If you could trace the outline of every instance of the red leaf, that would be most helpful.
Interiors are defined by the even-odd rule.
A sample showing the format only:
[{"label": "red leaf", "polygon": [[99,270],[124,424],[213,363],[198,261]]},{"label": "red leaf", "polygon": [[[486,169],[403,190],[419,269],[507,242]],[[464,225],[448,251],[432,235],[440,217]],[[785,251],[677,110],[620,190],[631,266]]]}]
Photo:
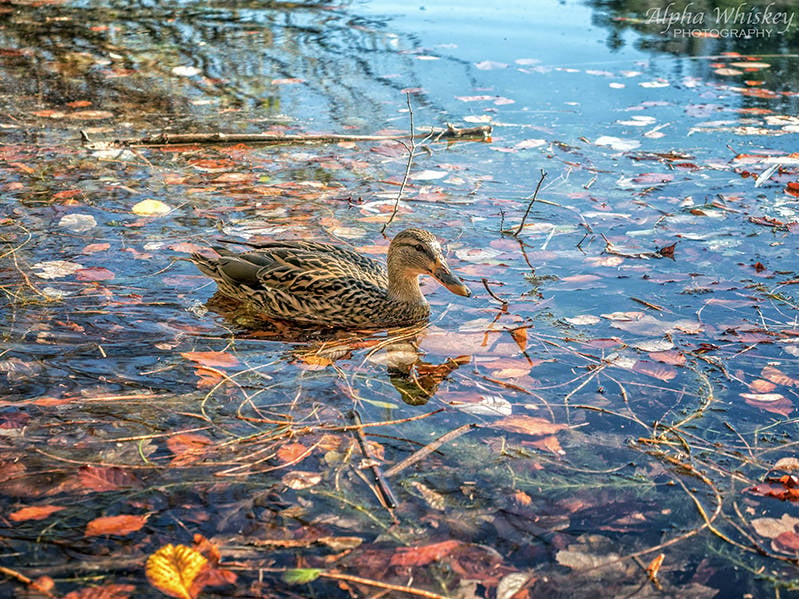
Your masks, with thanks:
[{"label": "red leaf", "polygon": [[137,588],[133,585],[123,584],[108,584],[100,586],[89,587],[68,593],[63,599],[129,599]]},{"label": "red leaf", "polygon": [[395,566],[403,566],[407,567],[416,566],[423,566],[431,563],[440,561],[444,558],[450,555],[457,549],[461,547],[462,543],[456,540],[450,540],[419,547],[400,548],[391,558],[390,565]]},{"label": "red leaf", "polygon": [[78,270],[75,273],[76,278],[81,281],[95,281],[110,280],[115,278],[115,274],[106,268],[102,267],[91,267]]}]

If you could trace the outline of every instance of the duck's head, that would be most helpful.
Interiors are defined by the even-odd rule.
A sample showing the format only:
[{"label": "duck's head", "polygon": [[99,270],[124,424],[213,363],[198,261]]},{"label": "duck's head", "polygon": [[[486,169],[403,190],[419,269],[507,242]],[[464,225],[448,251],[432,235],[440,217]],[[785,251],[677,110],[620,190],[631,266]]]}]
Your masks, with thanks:
[{"label": "duck's head", "polygon": [[389,277],[394,271],[398,276],[416,279],[417,275],[430,275],[445,287],[453,293],[460,296],[469,297],[471,292],[456,275],[452,273],[446,261],[440,244],[434,235],[424,229],[410,228],[401,232],[394,237],[389,247],[388,253]]}]

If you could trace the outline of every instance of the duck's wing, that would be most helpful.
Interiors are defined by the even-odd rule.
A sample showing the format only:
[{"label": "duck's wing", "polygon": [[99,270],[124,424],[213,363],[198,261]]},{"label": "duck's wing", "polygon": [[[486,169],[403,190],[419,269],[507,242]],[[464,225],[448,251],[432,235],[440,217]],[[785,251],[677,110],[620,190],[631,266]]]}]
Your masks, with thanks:
[{"label": "duck's wing", "polygon": [[221,256],[214,261],[196,255],[194,261],[203,272],[217,281],[220,291],[226,295],[251,302],[273,317],[324,324],[330,326],[339,324],[356,325],[377,322],[386,303],[387,272],[381,263],[351,251],[315,242],[276,242],[260,246],[257,250],[236,254],[224,249],[217,249]]},{"label": "duck's wing", "polygon": [[246,256],[248,260],[266,267],[276,260],[281,261],[287,261],[293,264],[299,269],[305,268],[314,269],[318,264],[323,268],[332,267],[346,267],[359,275],[367,277],[373,277],[377,280],[381,281],[386,277],[385,266],[378,261],[352,250],[321,242],[305,241],[276,241],[254,244],[255,249],[240,256]]}]

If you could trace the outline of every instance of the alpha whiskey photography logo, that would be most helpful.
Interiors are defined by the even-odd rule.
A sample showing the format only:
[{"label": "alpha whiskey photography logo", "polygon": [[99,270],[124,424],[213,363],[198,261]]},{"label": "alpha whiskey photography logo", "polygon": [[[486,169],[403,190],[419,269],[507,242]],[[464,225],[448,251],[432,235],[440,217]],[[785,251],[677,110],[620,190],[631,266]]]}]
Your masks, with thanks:
[{"label": "alpha whiskey photography logo", "polygon": [[694,3],[689,3],[681,8],[674,7],[676,3],[672,2],[663,7],[651,8],[646,13],[646,23],[663,27],[659,34],[675,38],[680,37],[745,38],[768,38],[786,33],[792,26],[795,12],[775,9],[775,3],[770,3],[764,6],[756,6],[743,3],[733,7],[715,8],[710,11],[694,10]]}]

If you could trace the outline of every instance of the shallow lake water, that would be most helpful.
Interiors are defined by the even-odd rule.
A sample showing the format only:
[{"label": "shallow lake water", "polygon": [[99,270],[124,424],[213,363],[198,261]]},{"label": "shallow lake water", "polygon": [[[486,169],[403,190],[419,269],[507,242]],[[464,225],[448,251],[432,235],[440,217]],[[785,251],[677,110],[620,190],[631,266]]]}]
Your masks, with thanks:
[{"label": "shallow lake water", "polygon": [[[0,563],[25,577],[52,577],[57,597],[98,585],[113,597],[162,597],[145,577],[145,563],[159,548],[208,538],[237,582],[205,588],[202,596],[337,597],[420,592],[443,597],[785,597],[797,588],[795,513],[798,364],[799,104],[799,17],[788,4],[751,3],[747,29],[723,2],[685,9],[682,23],[657,2],[374,2],[341,3],[102,3],[89,1],[0,4],[0,250],[0,316],[4,322],[0,364]],[[390,236],[410,226],[427,228],[443,240],[450,264],[473,291],[471,299],[454,296],[428,278],[422,283],[433,310],[428,326],[388,331],[299,331],[263,321],[212,296],[216,287],[186,258],[219,240],[310,239],[338,244],[383,259]],[[279,133],[407,136],[412,119],[417,134],[434,128],[492,126],[490,140],[418,140],[405,187],[409,143],[392,140],[260,145],[240,143],[98,149],[84,144],[165,133]],[[397,506],[380,505],[372,464],[382,471]],[[284,575],[287,569],[316,569],[323,574],[300,586]],[[4,573],[0,595],[21,596],[25,581]],[[365,457],[350,418],[354,409],[364,424]],[[384,236],[380,234],[402,189],[397,215]]]}]

